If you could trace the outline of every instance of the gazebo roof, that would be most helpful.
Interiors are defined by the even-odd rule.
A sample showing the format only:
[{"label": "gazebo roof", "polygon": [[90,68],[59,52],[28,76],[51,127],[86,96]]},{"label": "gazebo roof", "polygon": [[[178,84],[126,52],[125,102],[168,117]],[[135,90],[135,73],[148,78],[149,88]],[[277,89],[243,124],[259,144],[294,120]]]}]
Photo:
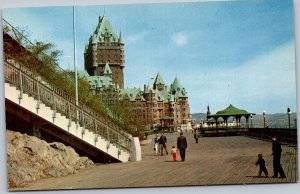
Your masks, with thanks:
[{"label": "gazebo roof", "polygon": [[215,115],[216,116],[227,116],[242,115],[250,115],[255,113],[249,113],[248,111],[241,109],[237,108],[231,104],[228,107],[222,110],[218,111]]}]

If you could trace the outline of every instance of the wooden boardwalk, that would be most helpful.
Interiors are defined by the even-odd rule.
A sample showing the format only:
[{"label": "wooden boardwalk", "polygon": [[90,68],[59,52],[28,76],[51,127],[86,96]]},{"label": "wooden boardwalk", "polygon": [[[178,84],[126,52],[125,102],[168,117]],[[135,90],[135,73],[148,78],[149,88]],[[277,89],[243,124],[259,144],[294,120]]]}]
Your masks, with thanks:
[{"label": "wooden boardwalk", "polygon": [[[297,147],[293,147],[286,145],[282,145],[283,152],[281,162],[285,171],[287,178],[258,177],[258,168],[255,164],[258,153],[262,153],[270,176],[273,176],[271,142],[268,142],[242,136],[222,137],[208,137],[200,138],[198,144],[195,143],[191,132],[184,133],[188,140],[188,146],[185,162],[178,161],[173,163],[171,155],[159,156],[154,156],[153,143],[146,140],[142,146],[142,161],[136,162],[110,164],[106,165],[97,165],[90,169],[81,170],[79,173],[58,178],[50,178],[34,182],[27,185],[23,188],[19,188],[15,190],[73,189],[102,188],[151,187],[166,186],[190,186],[194,185],[245,184],[268,183],[293,183],[298,181],[297,154]],[[176,145],[176,140],[179,134],[174,132],[173,134],[166,134],[168,141],[168,151],[172,145]],[[153,136],[147,137],[152,138]]]}]

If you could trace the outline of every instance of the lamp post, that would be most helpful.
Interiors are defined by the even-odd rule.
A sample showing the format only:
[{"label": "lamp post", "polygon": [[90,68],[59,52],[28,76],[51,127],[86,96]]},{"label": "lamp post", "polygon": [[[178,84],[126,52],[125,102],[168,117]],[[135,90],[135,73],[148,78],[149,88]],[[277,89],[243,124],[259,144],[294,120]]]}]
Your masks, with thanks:
[{"label": "lamp post", "polygon": [[253,116],[251,114],[250,116],[251,128],[253,128]]},{"label": "lamp post", "polygon": [[267,112],[263,111],[263,117],[264,129],[265,127],[265,123],[266,113]]},{"label": "lamp post", "polygon": [[289,106],[287,109],[288,121],[288,125],[290,135],[291,133],[290,121],[290,117],[291,113]]}]

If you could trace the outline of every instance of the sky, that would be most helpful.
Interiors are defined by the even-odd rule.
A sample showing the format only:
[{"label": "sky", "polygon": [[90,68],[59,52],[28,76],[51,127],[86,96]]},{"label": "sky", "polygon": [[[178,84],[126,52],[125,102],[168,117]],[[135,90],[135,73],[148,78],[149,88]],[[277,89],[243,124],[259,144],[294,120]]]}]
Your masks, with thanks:
[{"label": "sky", "polygon": [[[242,0],[244,1],[214,2],[136,4],[85,6],[75,6],[75,13],[78,69],[83,70],[84,66],[83,58],[84,48],[90,35],[94,32],[100,16],[106,15],[117,34],[122,33],[122,37],[125,44],[125,65],[124,74],[125,88],[141,87],[145,84],[152,83],[152,79],[159,72],[166,84],[170,85],[177,76],[182,86],[186,88],[191,113],[205,112],[208,104],[212,113],[216,112],[227,107],[230,103],[237,107],[258,114],[265,113],[285,113],[289,106],[292,112],[296,112],[296,87],[293,0]],[[64,51],[58,63],[65,69],[73,68],[73,18],[72,6],[58,7],[14,8],[3,10],[3,18],[13,25],[24,28],[28,31],[33,42],[37,40],[55,43],[57,49]]]}]

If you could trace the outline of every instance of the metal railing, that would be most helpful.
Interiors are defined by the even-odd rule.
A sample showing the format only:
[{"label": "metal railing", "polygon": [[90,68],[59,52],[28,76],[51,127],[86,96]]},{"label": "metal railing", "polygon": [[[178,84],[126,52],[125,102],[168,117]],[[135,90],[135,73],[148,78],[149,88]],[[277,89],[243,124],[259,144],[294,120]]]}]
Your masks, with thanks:
[{"label": "metal railing", "polygon": [[41,103],[42,103],[49,107],[53,110],[53,119],[55,119],[57,112],[65,116],[69,119],[69,124],[71,124],[71,121],[77,122],[84,130],[81,131],[83,136],[86,128],[96,134],[95,139],[95,144],[98,140],[99,136],[103,137],[111,143],[116,145],[119,149],[119,152],[122,149],[130,153],[130,135],[111,120],[96,112],[87,106],[83,104],[75,105],[75,100],[71,97],[61,90],[42,80],[40,76],[34,74],[28,69],[17,63],[11,59],[5,58],[4,63],[4,68],[5,82],[10,84],[16,87],[20,92],[19,97],[20,101],[22,98],[22,94],[25,93],[35,98],[37,101],[36,109],[38,110]]}]

